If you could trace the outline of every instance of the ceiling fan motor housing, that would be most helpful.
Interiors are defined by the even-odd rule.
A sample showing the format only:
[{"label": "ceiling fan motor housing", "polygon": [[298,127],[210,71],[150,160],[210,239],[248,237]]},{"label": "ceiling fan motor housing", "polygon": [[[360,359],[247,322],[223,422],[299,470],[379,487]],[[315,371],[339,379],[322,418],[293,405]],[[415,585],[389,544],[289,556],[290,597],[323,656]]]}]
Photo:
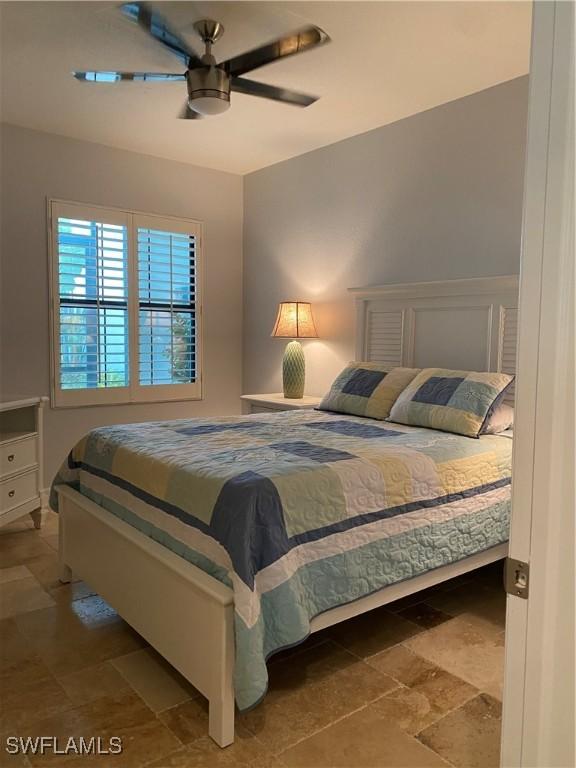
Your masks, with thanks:
[{"label": "ceiling fan motor housing", "polygon": [[190,108],[203,115],[212,115],[222,113],[230,107],[230,77],[225,70],[213,65],[188,70],[186,74],[189,103]]}]

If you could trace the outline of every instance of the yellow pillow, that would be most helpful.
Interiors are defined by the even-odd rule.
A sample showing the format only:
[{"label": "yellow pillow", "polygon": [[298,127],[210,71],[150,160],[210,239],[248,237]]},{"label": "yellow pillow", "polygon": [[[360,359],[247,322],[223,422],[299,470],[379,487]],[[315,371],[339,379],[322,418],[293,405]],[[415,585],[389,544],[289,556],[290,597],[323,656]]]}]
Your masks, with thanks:
[{"label": "yellow pillow", "polygon": [[399,395],[418,373],[420,369],[405,368],[397,367],[387,371],[387,366],[369,362],[350,362],[336,379],[320,404],[319,409],[333,412],[367,417],[382,420],[387,418],[394,403]]},{"label": "yellow pillow", "polygon": [[514,378],[508,374],[493,372],[475,372],[433,368],[426,368],[415,377],[398,397],[391,410],[389,420],[398,423],[435,429],[477,438],[482,432],[484,425],[493,409],[500,401]]}]

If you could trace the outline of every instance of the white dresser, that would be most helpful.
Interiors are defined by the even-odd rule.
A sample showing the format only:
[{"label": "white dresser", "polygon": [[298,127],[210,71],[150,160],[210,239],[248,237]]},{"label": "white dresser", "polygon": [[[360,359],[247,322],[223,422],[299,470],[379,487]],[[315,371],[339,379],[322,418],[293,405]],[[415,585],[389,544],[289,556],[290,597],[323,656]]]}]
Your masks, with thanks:
[{"label": "white dresser", "polygon": [[0,403],[0,527],[9,523],[26,514],[30,514],[36,528],[40,528],[42,519],[41,510],[41,491],[43,487],[43,407],[48,398],[36,397]]}]

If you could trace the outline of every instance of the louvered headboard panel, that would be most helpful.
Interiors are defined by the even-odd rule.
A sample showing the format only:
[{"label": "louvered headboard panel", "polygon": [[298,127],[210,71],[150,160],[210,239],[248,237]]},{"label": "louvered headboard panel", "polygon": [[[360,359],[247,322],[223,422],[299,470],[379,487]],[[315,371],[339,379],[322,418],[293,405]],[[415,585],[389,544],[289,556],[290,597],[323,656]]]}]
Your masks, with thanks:
[{"label": "louvered headboard panel", "polygon": [[[399,365],[411,367],[440,367],[465,370],[498,371],[515,374],[516,364],[518,276],[503,276],[499,277],[378,286],[352,289],[357,305],[357,334],[356,359],[382,363],[391,368]],[[513,387],[507,397],[507,402],[513,402]]]},{"label": "louvered headboard panel", "polygon": [[369,313],[367,317],[368,326],[366,330],[367,354],[369,360],[394,367],[402,366],[403,311],[384,311],[374,310]]},{"label": "louvered headboard panel", "polygon": [[[518,334],[518,310],[516,306],[510,307],[501,307],[501,339],[499,351],[499,370],[505,373],[515,375],[516,371],[516,358]],[[515,394],[515,381],[506,392],[505,402],[513,405]]]}]

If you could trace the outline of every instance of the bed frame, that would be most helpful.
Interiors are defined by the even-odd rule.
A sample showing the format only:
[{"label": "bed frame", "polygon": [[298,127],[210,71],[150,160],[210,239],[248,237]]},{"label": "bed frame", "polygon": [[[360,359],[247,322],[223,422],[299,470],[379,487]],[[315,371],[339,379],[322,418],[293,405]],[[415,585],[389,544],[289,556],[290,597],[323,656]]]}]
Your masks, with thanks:
[{"label": "bed frame", "polygon": [[[232,590],[67,486],[58,487],[60,518],[60,578],[64,583],[80,577],[96,590],[119,614],[209,700],[209,734],[221,748],[234,741],[234,701],[233,678],[234,654],[234,598]],[[447,367],[474,370],[515,371],[517,277],[504,277],[372,287],[352,290],[357,303],[357,358],[394,365]],[[502,544],[406,581],[394,584],[355,602],[328,611],[311,620],[312,633],[507,556],[507,544]]]}]

